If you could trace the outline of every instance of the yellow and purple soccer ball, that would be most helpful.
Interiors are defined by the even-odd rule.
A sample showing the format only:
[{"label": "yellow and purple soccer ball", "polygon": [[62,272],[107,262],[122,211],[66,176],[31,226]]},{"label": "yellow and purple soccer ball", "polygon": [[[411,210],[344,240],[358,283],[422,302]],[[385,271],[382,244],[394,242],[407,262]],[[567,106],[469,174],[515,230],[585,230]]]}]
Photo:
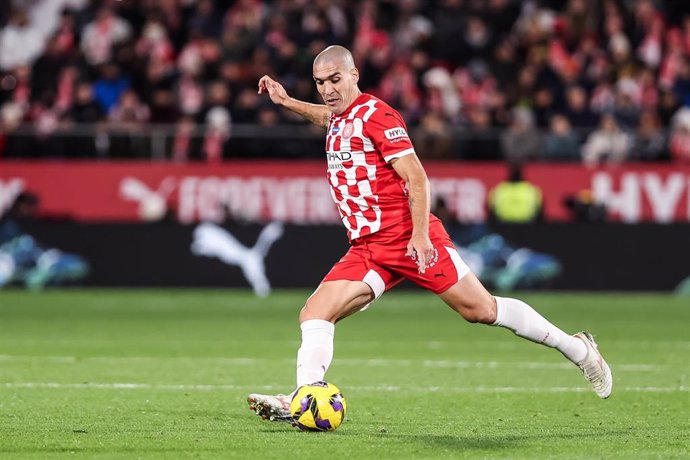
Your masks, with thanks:
[{"label": "yellow and purple soccer ball", "polygon": [[321,381],[299,387],[292,398],[290,410],[296,424],[302,431],[332,431],[338,428],[345,418],[347,406],[346,401],[338,387],[330,383]]}]

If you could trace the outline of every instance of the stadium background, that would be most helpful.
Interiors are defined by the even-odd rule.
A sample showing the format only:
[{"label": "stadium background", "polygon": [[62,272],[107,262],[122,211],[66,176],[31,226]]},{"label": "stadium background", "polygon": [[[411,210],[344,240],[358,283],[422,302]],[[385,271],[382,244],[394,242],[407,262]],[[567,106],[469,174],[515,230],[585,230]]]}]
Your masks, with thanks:
[{"label": "stadium background", "polygon": [[[288,224],[274,248],[264,251],[270,281],[279,286],[312,287],[347,245],[323,178],[323,133],[256,93],[256,82],[263,73],[276,77],[294,97],[318,102],[311,76],[311,59],[329,43],[350,46],[361,71],[360,87],[388,101],[401,112],[432,180],[434,206],[487,284],[501,288],[614,289],[675,289],[687,275],[688,223],[690,213],[690,18],[680,1],[457,1],[324,1],[314,2],[189,0],[157,1],[16,0],[0,6],[0,212],[3,216],[3,283],[40,286],[68,282],[90,286],[248,286],[241,267],[226,256],[226,264],[216,263],[224,252],[252,248],[263,226],[273,221]],[[543,220],[520,228],[495,222],[487,207],[489,192],[507,176],[507,164],[522,164],[524,177],[544,192]],[[212,222],[224,231],[203,254],[192,254],[195,229],[200,222]],[[288,250],[308,232],[311,257],[297,258]],[[38,262],[40,255],[53,247],[73,257],[67,261]],[[654,266],[653,276],[642,267]]]},{"label": "stadium background", "polygon": [[[0,2],[0,452],[2,458],[317,458],[664,458],[688,458],[688,359],[690,220],[690,18],[686,0],[272,0],[9,0]],[[288,426],[260,422],[245,406],[248,392],[288,392],[294,382],[294,354],[299,344],[298,309],[348,243],[324,180],[323,133],[255,93],[258,77],[274,75],[296,97],[318,102],[310,72],[313,56],[331,42],[350,46],[361,71],[361,87],[399,108],[432,182],[433,204],[470,266],[494,292],[523,299],[565,331],[592,330],[615,376],[613,397],[599,401],[573,366],[555,352],[518,339],[502,329],[465,324],[437,298],[408,284],[387,293],[369,310],[337,325],[336,357],[327,375],[348,397],[348,420],[337,432],[318,437],[295,433]],[[543,214],[534,223],[499,223],[486,203],[514,164],[544,193]]]}]

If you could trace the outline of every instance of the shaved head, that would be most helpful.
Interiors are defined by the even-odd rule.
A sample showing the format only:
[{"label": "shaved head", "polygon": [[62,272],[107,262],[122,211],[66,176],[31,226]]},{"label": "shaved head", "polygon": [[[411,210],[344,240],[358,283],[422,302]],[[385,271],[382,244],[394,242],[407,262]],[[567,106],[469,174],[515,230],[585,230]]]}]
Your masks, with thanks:
[{"label": "shaved head", "polygon": [[329,110],[336,114],[341,114],[362,94],[357,85],[359,78],[359,72],[355,66],[353,56],[349,50],[341,46],[334,45],[328,47],[316,56],[313,65],[313,76],[318,91]]},{"label": "shaved head", "polygon": [[328,63],[339,64],[347,70],[351,70],[355,68],[354,60],[352,54],[347,48],[337,45],[333,45],[328,47],[318,54],[314,60],[313,66],[315,67],[324,65]]}]

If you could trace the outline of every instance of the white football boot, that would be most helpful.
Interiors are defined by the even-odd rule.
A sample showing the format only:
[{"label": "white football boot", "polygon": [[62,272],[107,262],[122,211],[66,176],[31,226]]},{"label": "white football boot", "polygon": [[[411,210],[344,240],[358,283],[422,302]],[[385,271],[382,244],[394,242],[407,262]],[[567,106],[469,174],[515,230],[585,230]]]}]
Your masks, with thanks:
[{"label": "white football boot", "polygon": [[281,394],[277,395],[250,394],[247,399],[250,409],[264,420],[285,422],[289,423],[293,423],[293,418],[290,411],[290,404],[292,399],[292,395],[285,395]]},{"label": "white football boot", "polygon": [[586,379],[592,386],[594,390],[600,398],[605,399],[609,397],[612,391],[613,380],[610,368],[600,353],[592,335],[587,332],[579,332],[573,335],[582,340],[585,344],[587,348],[587,354],[584,360],[577,364]]}]

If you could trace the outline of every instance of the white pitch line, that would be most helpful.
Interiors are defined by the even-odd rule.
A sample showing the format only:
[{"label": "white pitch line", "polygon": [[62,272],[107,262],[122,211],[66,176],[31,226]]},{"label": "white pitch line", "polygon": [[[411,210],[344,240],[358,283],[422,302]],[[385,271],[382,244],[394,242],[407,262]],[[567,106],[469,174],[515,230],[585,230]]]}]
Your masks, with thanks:
[{"label": "white pitch line", "polygon": [[[136,383],[67,383],[45,382],[8,382],[0,384],[0,388],[13,389],[73,389],[138,390],[198,391],[231,391],[235,390],[258,391],[274,391],[282,388],[278,385],[259,385],[201,384],[158,384]],[[422,393],[437,392],[460,393],[571,393],[590,392],[590,388],[582,387],[488,387],[484,386],[474,387],[409,386],[382,385],[364,386],[353,385],[347,388],[351,391],[374,391],[397,392],[402,391]],[[627,387],[616,388],[616,392],[662,393],[690,392],[690,387],[685,386],[671,387],[657,387],[653,386],[641,387]]]},{"label": "white pitch line", "polygon": [[[418,359],[335,359],[334,364],[349,366],[378,367],[418,367],[441,368],[480,369],[502,369],[559,370],[563,369],[568,370],[573,369],[573,364],[566,362],[555,363],[543,362],[509,362],[487,361],[440,360]],[[0,355],[0,362],[22,362],[33,361],[70,364],[92,362],[143,362],[154,361],[158,363],[169,360],[173,361],[214,362],[219,364],[228,365],[250,366],[272,361],[276,361],[288,364],[294,364],[294,359],[249,358],[243,357],[233,358],[211,357],[182,357],[108,356],[85,357],[71,356],[38,356],[16,355]],[[668,368],[670,366],[637,363],[619,364],[612,363],[611,365],[616,371],[645,372],[652,372]]]}]

